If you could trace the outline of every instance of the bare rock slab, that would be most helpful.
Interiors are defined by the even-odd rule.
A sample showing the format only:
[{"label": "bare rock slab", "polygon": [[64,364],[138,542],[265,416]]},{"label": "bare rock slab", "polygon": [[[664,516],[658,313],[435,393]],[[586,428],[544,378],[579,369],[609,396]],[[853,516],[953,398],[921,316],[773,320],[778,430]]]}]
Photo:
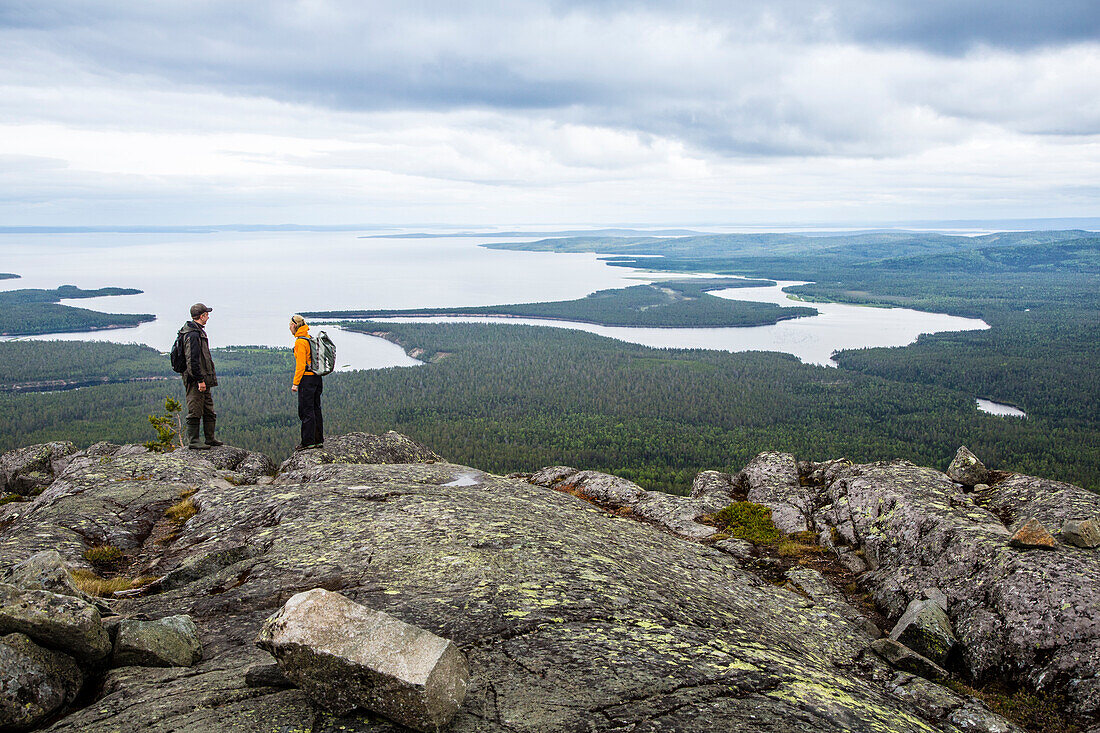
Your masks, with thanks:
[{"label": "bare rock slab", "polygon": [[74,660],[66,654],[41,647],[24,634],[13,633],[0,638],[0,730],[27,730],[71,704],[78,694],[83,683],[83,675]]},{"label": "bare rock slab", "polygon": [[434,732],[450,722],[465,698],[470,670],[465,656],[451,641],[405,623],[385,613],[364,607],[337,593],[316,589],[294,595],[279,611],[266,620],[255,643],[275,656],[285,675],[317,704],[341,716],[361,707],[417,730]]},{"label": "bare rock slab", "polygon": [[192,666],[202,658],[202,645],[198,638],[198,629],[189,615],[176,615],[152,621],[132,619],[124,619],[119,622],[114,644],[112,666],[152,666],[157,667],[180,666]]}]

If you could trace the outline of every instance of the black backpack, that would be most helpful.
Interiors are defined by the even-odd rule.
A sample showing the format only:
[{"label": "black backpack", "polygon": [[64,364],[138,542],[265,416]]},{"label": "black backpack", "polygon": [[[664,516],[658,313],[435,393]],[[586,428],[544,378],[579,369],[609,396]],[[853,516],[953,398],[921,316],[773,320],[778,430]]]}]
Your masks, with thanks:
[{"label": "black backpack", "polygon": [[170,357],[171,365],[174,371],[181,374],[185,373],[187,368],[186,359],[186,347],[184,342],[185,334],[181,331],[177,336],[177,338],[170,352]]}]

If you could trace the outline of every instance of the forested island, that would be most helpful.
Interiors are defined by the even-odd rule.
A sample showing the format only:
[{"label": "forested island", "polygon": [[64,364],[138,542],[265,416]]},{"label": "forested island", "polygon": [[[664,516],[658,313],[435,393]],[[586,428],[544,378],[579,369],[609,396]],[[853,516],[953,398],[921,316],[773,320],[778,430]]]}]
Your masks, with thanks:
[{"label": "forested island", "polygon": [[472,316],[522,317],[579,322],[610,326],[681,328],[690,327],[728,327],[770,325],[786,319],[817,315],[818,311],[809,307],[782,307],[772,304],[728,300],[710,295],[709,291],[732,288],[745,288],[775,285],[774,281],[722,278],[665,281],[594,292],[583,298],[567,301],[452,308],[322,311],[306,313],[309,317],[330,318],[383,318],[387,317]]},{"label": "forested island", "polygon": [[60,304],[61,299],[80,299],[110,296],[142,294],[142,290],[114,287],[86,290],[70,285],[64,285],[53,290],[39,289],[20,289],[0,292],[0,336],[19,336],[78,331],[89,331],[132,327],[144,322],[156,320],[153,314],[111,314]]}]

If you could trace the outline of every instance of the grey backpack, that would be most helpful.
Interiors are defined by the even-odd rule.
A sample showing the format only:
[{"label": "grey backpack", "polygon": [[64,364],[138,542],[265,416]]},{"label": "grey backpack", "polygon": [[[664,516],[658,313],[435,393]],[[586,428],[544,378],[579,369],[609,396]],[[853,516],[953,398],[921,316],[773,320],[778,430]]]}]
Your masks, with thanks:
[{"label": "grey backpack", "polygon": [[297,337],[307,340],[310,348],[310,362],[309,371],[321,376],[328,375],[334,371],[336,363],[336,350],[334,344],[325,331],[319,331],[316,337]]}]

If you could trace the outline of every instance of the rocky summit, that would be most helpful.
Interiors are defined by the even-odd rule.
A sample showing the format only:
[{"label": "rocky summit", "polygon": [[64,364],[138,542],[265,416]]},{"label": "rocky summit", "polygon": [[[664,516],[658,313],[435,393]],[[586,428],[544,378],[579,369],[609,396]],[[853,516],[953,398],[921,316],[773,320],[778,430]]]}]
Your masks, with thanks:
[{"label": "rocky summit", "polygon": [[[1093,541],[1100,497],[1068,484],[987,470],[966,450],[947,473],[899,461],[865,464],[799,461],[784,453],[763,453],[737,474],[703,471],[688,498],[650,492],[617,477],[563,465],[505,478],[451,463],[403,435],[346,434],[276,465],[260,454],[226,446],[200,452],[152,453],[138,446],[32,446],[0,457],[5,493],[18,497],[0,506],[0,730],[113,731],[395,732],[409,730],[386,713],[386,690],[331,656],[315,655],[320,672],[303,675],[303,653],[282,630],[307,598],[337,598],[339,624],[306,613],[297,623],[349,656],[364,656],[378,639],[357,622],[385,614],[386,626],[452,655],[464,693],[453,716],[416,718],[416,729],[511,733],[566,731],[1020,731],[966,691],[989,684],[1037,691],[1061,702],[1055,717],[1086,732],[1100,713],[1100,556]],[[730,516],[758,516],[772,535],[745,532]],[[353,686],[366,686],[375,713],[350,701]],[[1011,541],[1026,525],[1029,542]]]}]

